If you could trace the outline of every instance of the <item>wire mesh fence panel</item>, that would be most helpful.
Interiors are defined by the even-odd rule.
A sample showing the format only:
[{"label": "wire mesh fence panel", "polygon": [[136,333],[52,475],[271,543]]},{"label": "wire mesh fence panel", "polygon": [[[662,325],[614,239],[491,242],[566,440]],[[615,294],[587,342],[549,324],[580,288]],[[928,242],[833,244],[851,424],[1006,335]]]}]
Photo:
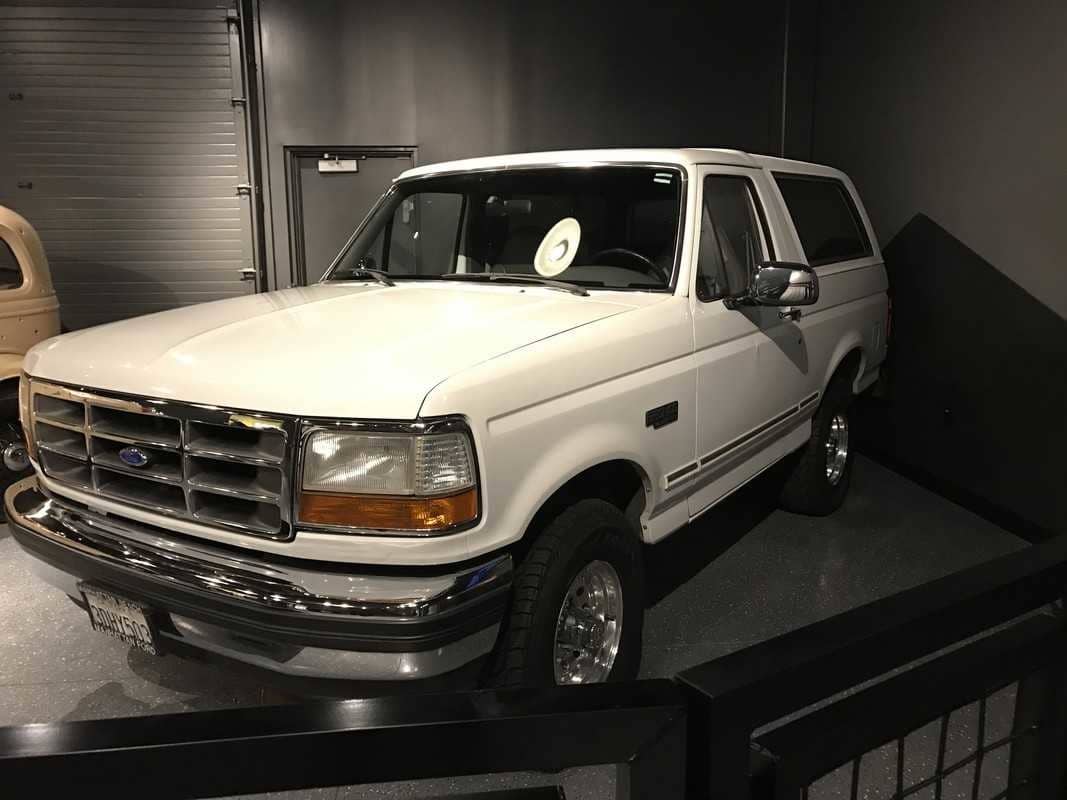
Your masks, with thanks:
[{"label": "wire mesh fence panel", "polygon": [[1012,747],[1021,740],[1040,735],[1040,726],[1032,719],[1019,726],[1014,725],[1019,683],[1015,682],[975,701],[941,716],[901,737],[863,754],[817,779],[800,791],[804,800],[993,800],[1010,797],[1012,788],[1022,792],[1032,781],[1033,775],[1012,773]]},{"label": "wire mesh fence panel", "polygon": [[[951,710],[929,709],[940,714],[903,734],[897,733],[877,747],[866,749],[812,779],[790,782],[788,769],[774,785],[773,797],[803,800],[1039,800],[1059,800],[1063,784],[1054,774],[1066,754],[1056,755],[1064,740],[1065,715],[1063,685],[1067,674],[1061,665],[1031,672]],[[866,733],[879,726],[877,717],[850,721]],[[777,735],[779,743],[789,738]]]}]

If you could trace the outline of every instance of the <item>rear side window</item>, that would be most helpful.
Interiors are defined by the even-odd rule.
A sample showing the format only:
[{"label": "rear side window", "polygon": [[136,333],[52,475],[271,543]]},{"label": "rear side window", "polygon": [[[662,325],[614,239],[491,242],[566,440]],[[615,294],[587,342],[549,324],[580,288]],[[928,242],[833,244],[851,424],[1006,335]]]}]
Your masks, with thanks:
[{"label": "rear side window", "polygon": [[23,282],[22,271],[13,251],[6,241],[0,238],[0,291],[19,288]]},{"label": "rear side window", "polygon": [[775,174],[775,178],[794,223],[807,260],[813,266],[869,256],[873,253],[870,242],[849,192],[840,180],[787,174]]}]

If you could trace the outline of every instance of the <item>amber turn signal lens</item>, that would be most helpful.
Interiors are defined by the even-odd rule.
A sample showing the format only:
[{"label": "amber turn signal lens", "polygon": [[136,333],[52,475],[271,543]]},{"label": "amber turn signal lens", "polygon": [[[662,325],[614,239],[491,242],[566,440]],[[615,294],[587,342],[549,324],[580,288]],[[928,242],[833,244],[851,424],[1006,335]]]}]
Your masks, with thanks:
[{"label": "amber turn signal lens", "polygon": [[305,523],[368,529],[425,532],[444,530],[476,519],[478,511],[477,489],[472,488],[461,493],[442,497],[412,497],[353,495],[334,493],[302,492],[300,496],[299,521]]}]

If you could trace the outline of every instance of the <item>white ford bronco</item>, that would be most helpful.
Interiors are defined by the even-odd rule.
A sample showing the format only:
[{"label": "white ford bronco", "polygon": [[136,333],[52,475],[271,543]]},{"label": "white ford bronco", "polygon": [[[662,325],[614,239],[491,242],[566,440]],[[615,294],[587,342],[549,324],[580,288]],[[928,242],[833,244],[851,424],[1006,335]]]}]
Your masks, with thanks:
[{"label": "white ford bronco", "polygon": [[88,611],[87,624],[152,653],[177,642],[290,674],[382,680],[436,676],[479,661],[490,685],[602,682],[636,675],[645,601],[642,554],[778,461],[790,459],[780,503],[792,511],[825,515],[841,505],[851,478],[849,402],[875,381],[888,342],[887,278],[871,226],[849,178],[824,166],[716,149],[638,149],[548,153],[476,159],[412,169],[396,179],[315,285],[188,307],[52,338],[28,352],[19,400],[35,474],[12,486],[4,497],[13,532],[38,572]]}]

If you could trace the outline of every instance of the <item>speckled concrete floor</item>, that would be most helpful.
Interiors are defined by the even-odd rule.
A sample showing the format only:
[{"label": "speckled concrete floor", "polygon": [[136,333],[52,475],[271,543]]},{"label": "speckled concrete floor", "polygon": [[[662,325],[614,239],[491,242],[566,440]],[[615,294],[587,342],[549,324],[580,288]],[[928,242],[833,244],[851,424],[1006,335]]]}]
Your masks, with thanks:
[{"label": "speckled concrete floor", "polygon": [[[1024,546],[1021,540],[870,461],[857,460],[852,490],[843,509],[828,518],[808,518],[773,510],[773,476],[750,485],[679,534],[649,551],[649,582],[653,603],[646,617],[642,676],[669,676],[686,667]],[[145,656],[92,632],[81,610],[30,573],[23,555],[4,526],[0,529],[0,725],[146,714],[298,701],[305,693],[359,695],[359,685],[296,688],[259,672],[234,665]],[[427,797],[457,790],[484,790],[504,785],[500,778],[474,778],[286,795],[314,797]],[[563,777],[569,798],[610,797],[615,775],[610,767],[570,772]],[[543,785],[548,776],[515,775],[505,785]]]}]

